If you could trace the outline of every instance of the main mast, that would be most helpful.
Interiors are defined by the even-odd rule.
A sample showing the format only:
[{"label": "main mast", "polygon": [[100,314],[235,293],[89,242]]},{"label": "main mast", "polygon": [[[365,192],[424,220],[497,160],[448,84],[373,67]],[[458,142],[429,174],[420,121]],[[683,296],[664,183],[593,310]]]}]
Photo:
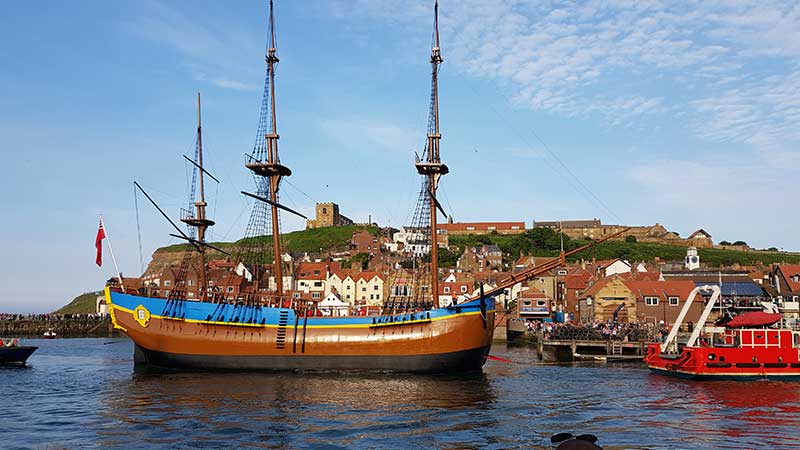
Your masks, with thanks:
[{"label": "main mast", "polygon": [[269,94],[268,113],[270,124],[268,131],[264,136],[266,147],[265,151],[256,151],[245,165],[256,175],[267,179],[268,197],[270,201],[271,215],[273,255],[273,266],[276,285],[277,297],[281,296],[283,292],[283,282],[280,251],[280,232],[278,212],[278,193],[282,177],[291,175],[291,169],[281,164],[278,152],[278,139],[275,102],[275,65],[280,61],[276,55],[276,40],[274,22],[273,1],[270,0],[269,31],[269,42],[266,57]]},{"label": "main mast", "polygon": [[449,172],[448,167],[441,162],[439,149],[441,136],[439,128],[438,93],[438,69],[443,60],[440,53],[438,23],[438,0],[434,7],[434,33],[430,61],[432,68],[431,95],[427,141],[427,158],[423,161],[418,162],[416,166],[419,173],[427,177],[427,185],[430,220],[431,292],[433,299],[433,304],[435,308],[439,306],[438,297],[438,265],[437,256],[438,252],[437,235],[437,204],[436,195],[439,178]]},{"label": "main mast", "polygon": [[197,98],[197,161],[195,162],[197,166],[199,198],[194,203],[195,209],[195,213],[182,218],[181,221],[197,229],[197,243],[196,247],[200,255],[200,287],[199,291],[200,297],[200,302],[206,300],[207,280],[206,255],[205,235],[207,228],[214,225],[214,221],[207,219],[206,214],[206,204],[204,194],[204,178],[201,119],[201,101],[200,94],[198,91]]}]

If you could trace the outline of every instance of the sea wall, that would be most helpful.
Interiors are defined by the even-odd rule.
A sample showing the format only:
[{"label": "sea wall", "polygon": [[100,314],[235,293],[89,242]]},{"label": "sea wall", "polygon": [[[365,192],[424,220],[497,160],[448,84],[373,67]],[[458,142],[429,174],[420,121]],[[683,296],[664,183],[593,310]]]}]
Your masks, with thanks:
[{"label": "sea wall", "polygon": [[118,334],[118,331],[114,330],[109,317],[91,317],[87,316],[75,317],[40,317],[18,316],[0,318],[0,336],[5,338],[14,337],[30,337],[35,338],[42,337],[46,331],[51,330],[55,332],[58,338],[69,337],[110,337]]}]

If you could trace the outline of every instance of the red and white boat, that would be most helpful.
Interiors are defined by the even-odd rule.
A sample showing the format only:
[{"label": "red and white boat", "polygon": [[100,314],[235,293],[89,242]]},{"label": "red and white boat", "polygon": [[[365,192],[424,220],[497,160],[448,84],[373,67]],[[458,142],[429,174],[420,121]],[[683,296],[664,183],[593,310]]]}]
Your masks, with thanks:
[{"label": "red and white boat", "polygon": [[[750,312],[738,315],[722,327],[704,326],[720,295],[719,286],[699,286],[691,293],[664,343],[649,343],[644,361],[653,372],[661,374],[691,379],[724,379],[747,380],[763,379],[786,380],[800,380],[800,331],[775,326],[781,319],[781,314],[761,312]],[[712,291],[711,297],[685,346],[678,346],[677,335],[682,323],[696,294],[701,291]]]}]

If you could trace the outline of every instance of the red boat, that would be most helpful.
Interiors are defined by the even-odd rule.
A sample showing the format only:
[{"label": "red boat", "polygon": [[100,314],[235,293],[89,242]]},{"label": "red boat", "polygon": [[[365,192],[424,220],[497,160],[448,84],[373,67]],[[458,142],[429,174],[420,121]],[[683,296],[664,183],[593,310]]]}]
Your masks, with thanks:
[{"label": "red boat", "polygon": [[[800,331],[774,326],[780,322],[781,314],[761,312],[751,312],[738,315],[722,327],[704,327],[708,317],[720,295],[719,286],[702,286],[695,289],[690,295],[664,343],[649,343],[644,361],[653,372],[661,374],[690,379],[713,380],[725,379],[744,380],[766,379],[779,380],[800,380]],[[678,331],[695,296],[699,291],[712,291],[712,295],[686,345],[679,346],[677,340]]]}]

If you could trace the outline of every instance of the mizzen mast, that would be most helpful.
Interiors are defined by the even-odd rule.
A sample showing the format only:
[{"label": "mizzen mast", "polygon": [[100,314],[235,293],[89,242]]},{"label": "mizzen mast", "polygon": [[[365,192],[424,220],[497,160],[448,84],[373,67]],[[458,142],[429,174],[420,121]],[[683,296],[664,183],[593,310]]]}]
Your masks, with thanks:
[{"label": "mizzen mast", "polygon": [[438,203],[436,196],[439,178],[449,172],[448,167],[440,161],[440,142],[441,136],[439,127],[438,90],[438,68],[443,61],[440,50],[438,24],[438,0],[434,7],[434,31],[430,61],[432,69],[431,90],[431,101],[430,106],[426,150],[423,156],[423,160],[417,162],[416,167],[419,174],[427,177],[427,194],[429,198],[428,205],[430,212],[430,231],[431,283],[431,291],[434,307],[439,307],[438,296],[437,223],[437,209]]},{"label": "mizzen mast", "polygon": [[285,176],[291,176],[291,169],[281,164],[278,152],[278,139],[275,102],[275,67],[279,60],[276,54],[276,39],[274,23],[273,1],[270,0],[269,29],[269,39],[266,57],[267,75],[264,97],[269,97],[269,101],[263,101],[262,106],[258,140],[263,138],[263,142],[257,142],[252,154],[247,156],[245,166],[253,172],[257,179],[258,193],[270,200],[272,242],[274,263],[273,268],[276,285],[277,297],[281,296],[283,292],[283,283],[280,246],[280,231],[278,211],[278,194],[281,180]]},{"label": "mizzen mast", "polygon": [[181,221],[192,227],[197,228],[197,243],[196,247],[200,255],[200,287],[199,292],[201,296],[200,301],[206,300],[207,278],[206,257],[205,252],[206,248],[205,235],[207,229],[216,223],[206,217],[206,205],[204,191],[204,178],[205,170],[203,166],[202,132],[201,117],[201,99],[199,91],[197,97],[197,161],[193,163],[197,166],[198,184],[198,190],[199,198],[194,202],[195,210],[194,214],[184,214]]}]

